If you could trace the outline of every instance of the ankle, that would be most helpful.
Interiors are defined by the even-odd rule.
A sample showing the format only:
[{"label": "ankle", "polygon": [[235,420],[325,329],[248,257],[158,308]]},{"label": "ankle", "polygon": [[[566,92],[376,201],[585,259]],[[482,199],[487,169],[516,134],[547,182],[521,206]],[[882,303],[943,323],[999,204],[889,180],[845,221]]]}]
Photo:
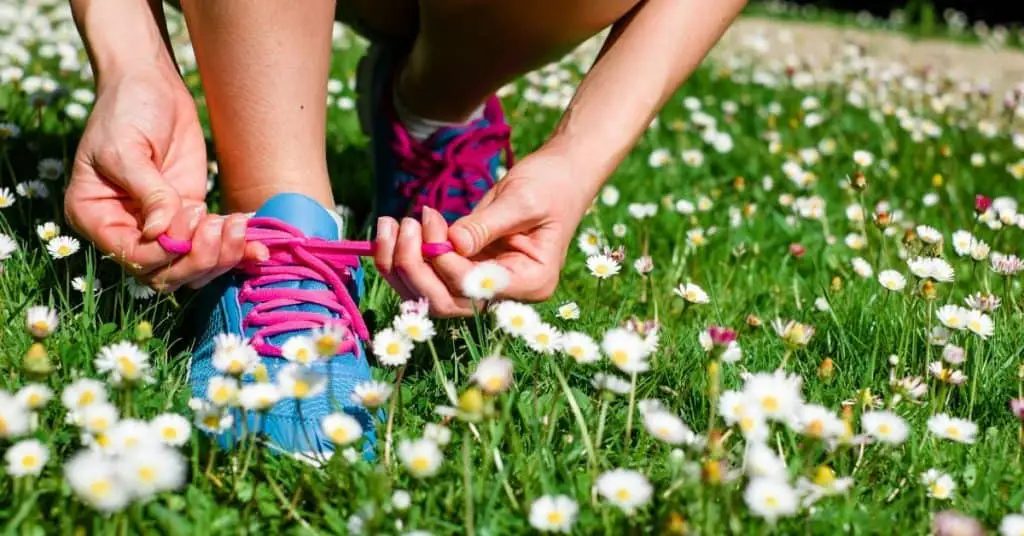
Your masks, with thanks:
[{"label": "ankle", "polygon": [[431,77],[429,72],[417,66],[411,57],[396,77],[394,92],[396,100],[400,102],[406,113],[435,121],[454,124],[465,124],[478,115],[482,109],[487,96],[473,96],[462,94],[450,85]]},{"label": "ankle", "polygon": [[230,181],[226,181],[221,189],[221,197],[223,210],[228,213],[234,213],[238,212],[247,213],[255,212],[268,200],[276,195],[284,193],[297,193],[305,195],[315,200],[333,213],[335,206],[329,182],[325,174],[322,180],[278,179],[271,182],[233,186]]}]

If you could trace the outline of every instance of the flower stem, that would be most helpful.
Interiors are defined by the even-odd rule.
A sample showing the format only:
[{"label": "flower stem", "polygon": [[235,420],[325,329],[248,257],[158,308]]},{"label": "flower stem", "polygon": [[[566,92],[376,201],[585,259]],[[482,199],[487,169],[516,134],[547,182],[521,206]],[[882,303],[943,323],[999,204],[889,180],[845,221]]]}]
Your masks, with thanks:
[{"label": "flower stem", "polygon": [[394,392],[391,398],[390,405],[388,413],[385,436],[384,457],[384,464],[386,468],[390,465],[393,426],[397,403],[400,397],[400,390],[405,371],[407,364],[404,364],[398,369]]},{"label": "flower stem", "polygon": [[463,479],[464,509],[464,524],[465,534],[472,536],[475,534],[474,523],[474,506],[472,486],[471,467],[470,447],[472,440],[467,428],[462,444]]},{"label": "flower stem", "polygon": [[636,372],[631,374],[631,384],[628,408],[626,428],[625,431],[625,452],[628,456],[630,450],[632,426],[633,426],[633,416],[635,405],[635,396],[637,376]]},{"label": "flower stem", "polygon": [[591,466],[596,470],[598,463],[595,449],[591,440],[589,431],[584,417],[575,398],[568,385],[565,377],[557,363],[552,360],[551,365],[557,379],[566,397],[572,412],[577,422]]}]

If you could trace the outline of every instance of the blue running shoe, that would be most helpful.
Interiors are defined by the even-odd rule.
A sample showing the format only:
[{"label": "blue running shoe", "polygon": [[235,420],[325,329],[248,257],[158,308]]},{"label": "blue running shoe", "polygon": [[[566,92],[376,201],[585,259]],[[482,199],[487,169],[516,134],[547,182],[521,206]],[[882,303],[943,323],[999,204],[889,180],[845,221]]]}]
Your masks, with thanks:
[{"label": "blue running shoe", "polygon": [[[296,194],[280,194],[268,200],[249,223],[248,240],[260,240],[272,252],[269,261],[244,265],[207,290],[219,297],[211,307],[205,330],[190,362],[190,382],[194,398],[207,399],[211,380],[232,371],[227,353],[240,346],[249,355],[251,364],[264,366],[269,380],[296,397],[279,400],[260,419],[255,412],[235,410],[233,423],[217,437],[225,449],[237,443],[244,433],[258,433],[273,447],[305,459],[323,461],[333,452],[334,444],[322,429],[321,421],[331,413],[344,412],[357,419],[365,433],[364,451],[371,456],[375,444],[374,421],[367,409],[352,399],[355,386],[372,378],[362,342],[369,337],[357,304],[363,293],[363,272],[351,244],[340,241],[340,219],[310,198]],[[313,334],[317,337],[306,340],[306,350],[286,343],[295,336]],[[315,357],[325,351],[337,354],[308,362],[311,347]],[[243,385],[257,381],[251,373],[242,376]],[[214,424],[220,415],[206,406]],[[249,339],[251,347],[240,344]]]},{"label": "blue running shoe", "polygon": [[406,216],[419,218],[423,206],[429,206],[439,211],[449,223],[469,213],[496,182],[502,152],[506,157],[506,165],[511,167],[513,156],[510,141],[510,128],[506,123],[499,99],[494,94],[486,101],[482,117],[462,126],[441,128],[425,140],[419,141],[411,136],[394,111],[393,88],[394,73],[404,57],[401,47],[374,42],[360,63],[357,80],[359,118],[364,132],[370,136],[376,189],[376,216],[389,216],[399,219]]}]

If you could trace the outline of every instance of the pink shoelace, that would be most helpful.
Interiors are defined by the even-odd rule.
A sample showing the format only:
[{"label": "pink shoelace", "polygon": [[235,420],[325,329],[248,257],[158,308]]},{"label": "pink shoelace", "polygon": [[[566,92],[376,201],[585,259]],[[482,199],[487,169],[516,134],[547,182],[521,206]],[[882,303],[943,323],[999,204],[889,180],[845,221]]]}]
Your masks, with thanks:
[{"label": "pink shoelace", "polygon": [[[485,126],[472,126],[448,141],[443,152],[437,153],[431,149],[431,140],[420,142],[412,138],[397,118],[392,119],[393,137],[392,148],[398,159],[398,168],[413,178],[400,184],[400,192],[404,197],[413,201],[410,208],[413,216],[419,216],[423,206],[429,206],[443,212],[467,214],[472,208],[495,183],[490,167],[490,162],[498,152],[504,151],[509,168],[513,163],[513,154],[510,139],[510,127],[506,124],[499,99],[494,95],[485,103],[484,118],[490,123]],[[448,193],[452,187],[465,191],[465,196],[453,196]],[[476,184],[479,178],[484,178],[486,185]]]},{"label": "pink shoelace", "polygon": [[[369,241],[336,241],[306,236],[297,228],[273,218],[255,217],[249,220],[246,240],[262,242],[269,249],[270,257],[267,261],[242,263],[237,269],[248,276],[238,293],[239,301],[255,304],[242,321],[242,329],[257,328],[251,340],[255,350],[262,356],[281,356],[281,349],[268,341],[270,337],[284,333],[309,330],[331,325],[342,329],[344,333],[339,355],[356,350],[355,336],[363,340],[369,339],[369,333],[356,304],[345,285],[353,280],[351,270],[359,266],[359,256],[373,256],[374,244]],[[173,239],[165,234],[158,237],[158,243],[169,253],[186,254],[191,251],[191,241]],[[449,242],[422,244],[424,257],[435,257],[454,250]],[[274,283],[316,281],[326,285],[325,290],[272,287]],[[316,312],[279,309],[304,304],[317,305],[337,314],[339,319]]]}]

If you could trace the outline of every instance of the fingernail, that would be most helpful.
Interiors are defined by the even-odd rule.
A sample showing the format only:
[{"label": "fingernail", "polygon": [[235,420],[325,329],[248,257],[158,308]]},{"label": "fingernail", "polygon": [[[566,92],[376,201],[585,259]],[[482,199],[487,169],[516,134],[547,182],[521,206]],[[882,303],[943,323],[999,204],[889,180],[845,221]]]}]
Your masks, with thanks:
[{"label": "fingernail", "polygon": [[377,229],[377,233],[378,237],[385,235],[390,236],[393,232],[393,228],[391,220],[382,218],[378,220]]},{"label": "fingernail", "polygon": [[400,229],[400,234],[404,235],[409,236],[415,233],[415,229],[418,224],[415,219],[409,218],[403,218],[402,225]]},{"label": "fingernail", "polygon": [[190,232],[195,230],[198,226],[199,222],[201,218],[206,212],[206,208],[203,204],[193,209],[193,214],[188,224]]},{"label": "fingernail", "polygon": [[217,217],[210,225],[208,229],[208,233],[212,236],[220,235],[224,224],[224,218]]},{"label": "fingernail", "polygon": [[245,236],[247,228],[247,223],[243,220],[239,220],[232,223],[229,233],[231,237],[237,239],[242,238]]},{"label": "fingernail", "polygon": [[467,253],[471,253],[475,251],[475,246],[473,236],[469,231],[462,227],[457,227],[452,230],[454,235],[457,239],[456,242],[463,245],[469,245],[465,248]]},{"label": "fingernail", "polygon": [[162,214],[153,214],[150,218],[145,224],[143,230],[144,233],[160,227],[164,225],[165,219]]},{"label": "fingernail", "polygon": [[269,260],[270,256],[270,254],[268,250],[261,250],[257,252],[257,259],[262,262],[265,261]]}]

